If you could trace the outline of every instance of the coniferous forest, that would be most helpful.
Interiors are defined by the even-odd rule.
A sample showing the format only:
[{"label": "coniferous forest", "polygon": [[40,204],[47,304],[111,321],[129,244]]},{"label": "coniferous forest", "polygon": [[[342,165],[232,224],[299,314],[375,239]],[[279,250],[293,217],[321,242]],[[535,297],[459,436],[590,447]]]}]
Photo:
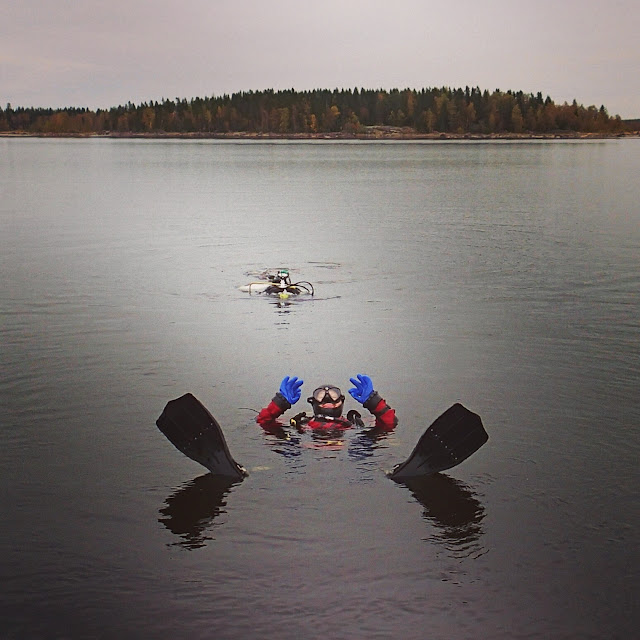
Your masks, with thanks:
[{"label": "coniferous forest", "polygon": [[95,110],[84,108],[14,108],[9,104],[0,109],[0,132],[40,135],[161,135],[165,134],[214,136],[218,135],[339,136],[360,136],[377,135],[386,131],[404,135],[453,134],[457,135],[590,133],[597,134],[616,134],[625,130],[625,125],[619,116],[610,116],[605,107],[583,106],[574,102],[557,105],[550,97],[496,89],[492,92],[478,88],[454,89],[444,87],[427,89],[381,90],[314,90],[310,91],[282,90],[250,91],[206,98],[162,100]]}]

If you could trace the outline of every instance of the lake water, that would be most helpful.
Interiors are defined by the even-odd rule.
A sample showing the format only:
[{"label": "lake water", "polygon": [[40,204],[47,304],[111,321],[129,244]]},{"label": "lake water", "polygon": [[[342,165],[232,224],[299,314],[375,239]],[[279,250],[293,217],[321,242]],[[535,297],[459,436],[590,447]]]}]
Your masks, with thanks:
[{"label": "lake water", "polygon": [[[631,638],[637,634],[639,581],[640,325],[640,140],[440,143],[367,143],[0,139],[0,410],[2,636],[10,638],[400,638],[404,639]],[[328,382],[349,389],[349,376],[366,372],[401,420],[392,435],[367,445],[355,429],[333,447],[320,447],[294,432],[287,440],[265,435],[255,422],[256,411],[269,402],[285,374],[305,379],[302,400],[286,417],[310,407],[304,400],[317,385]],[[391,482],[383,472],[406,458],[426,427],[455,401],[480,414],[491,440],[462,465],[411,488]],[[222,485],[173,447],[154,425],[166,402],[190,390],[219,420],[233,456],[251,472],[239,485]],[[290,267],[293,279],[313,282],[315,297],[286,304],[238,291],[263,269]]]}]

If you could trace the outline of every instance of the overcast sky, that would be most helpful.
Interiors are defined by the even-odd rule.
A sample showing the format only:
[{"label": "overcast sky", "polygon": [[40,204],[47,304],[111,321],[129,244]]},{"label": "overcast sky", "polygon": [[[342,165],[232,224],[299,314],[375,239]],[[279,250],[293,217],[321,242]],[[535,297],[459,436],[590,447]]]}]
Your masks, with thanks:
[{"label": "overcast sky", "polygon": [[632,0],[355,0],[0,0],[0,104],[27,107],[88,107],[93,109],[167,98],[190,98],[261,89],[372,88],[474,87],[541,93],[559,103],[575,100],[585,106],[604,104],[610,114],[630,118],[640,117],[640,1]]}]

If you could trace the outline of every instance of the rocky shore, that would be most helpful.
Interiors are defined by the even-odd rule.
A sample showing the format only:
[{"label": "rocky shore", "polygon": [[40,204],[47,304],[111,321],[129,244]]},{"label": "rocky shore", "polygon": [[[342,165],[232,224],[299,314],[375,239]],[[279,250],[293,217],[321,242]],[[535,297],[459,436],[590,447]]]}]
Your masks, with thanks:
[{"label": "rocky shore", "polygon": [[492,133],[488,134],[466,133],[421,133],[411,128],[386,126],[366,127],[357,132],[295,133],[280,134],[276,133],[242,132],[148,132],[144,133],[134,132],[118,132],[112,131],[102,132],[57,134],[53,133],[0,132],[0,137],[41,137],[84,138],[94,137],[111,138],[178,139],[266,140],[350,140],[377,141],[381,140],[400,141],[422,140],[427,141],[462,140],[513,140],[517,141],[561,139],[608,139],[640,136],[640,131],[626,131],[613,133],[591,132],[557,131],[542,133],[525,132],[521,133]]}]

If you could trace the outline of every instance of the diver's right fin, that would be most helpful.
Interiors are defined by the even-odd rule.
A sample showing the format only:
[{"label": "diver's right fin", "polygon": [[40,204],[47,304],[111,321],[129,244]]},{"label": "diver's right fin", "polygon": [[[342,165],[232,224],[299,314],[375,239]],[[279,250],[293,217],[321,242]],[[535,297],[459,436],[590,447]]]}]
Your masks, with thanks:
[{"label": "diver's right fin", "polygon": [[212,474],[241,480],[248,475],[247,471],[233,459],[230,453],[220,426],[215,419],[204,406],[192,394],[188,393],[178,398],[168,402],[164,410],[156,422],[157,426],[175,447],[187,456],[207,468]]},{"label": "diver's right fin", "polygon": [[487,442],[488,436],[478,415],[470,411],[460,404],[456,403],[435,420],[433,424],[423,434],[408,459],[397,465],[388,475],[393,480],[402,481],[406,479],[430,475],[456,466],[474,453]]}]

